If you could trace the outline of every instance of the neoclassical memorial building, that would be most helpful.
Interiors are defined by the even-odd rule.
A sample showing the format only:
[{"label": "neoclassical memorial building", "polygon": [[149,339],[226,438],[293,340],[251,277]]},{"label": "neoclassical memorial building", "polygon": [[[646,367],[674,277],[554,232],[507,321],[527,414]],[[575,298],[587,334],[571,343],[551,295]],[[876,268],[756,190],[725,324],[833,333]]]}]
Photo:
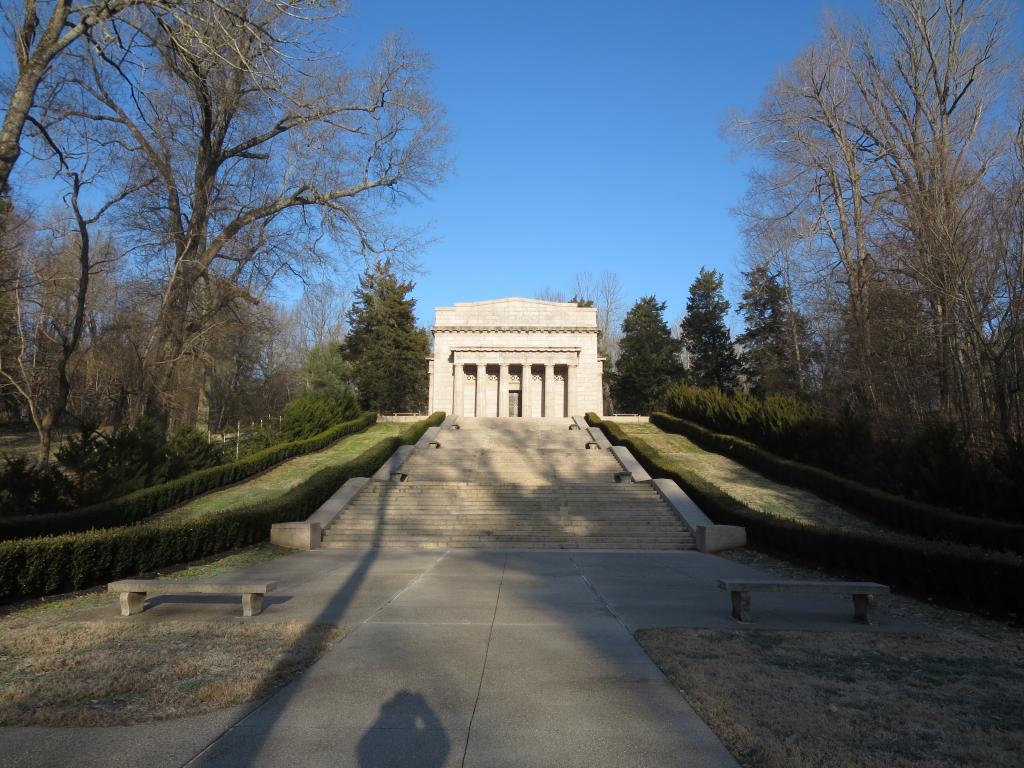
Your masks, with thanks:
[{"label": "neoclassical memorial building", "polygon": [[441,410],[457,416],[528,417],[559,418],[593,411],[602,415],[603,390],[602,381],[604,359],[598,356],[597,310],[569,303],[517,298],[509,298],[437,307],[433,336],[433,355],[429,360],[429,412]]}]

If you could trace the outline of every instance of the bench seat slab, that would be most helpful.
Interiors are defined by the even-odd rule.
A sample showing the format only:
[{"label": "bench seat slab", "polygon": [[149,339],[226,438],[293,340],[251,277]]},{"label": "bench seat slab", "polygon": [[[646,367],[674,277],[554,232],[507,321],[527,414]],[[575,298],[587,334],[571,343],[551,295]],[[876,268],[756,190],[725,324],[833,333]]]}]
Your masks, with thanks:
[{"label": "bench seat slab", "polygon": [[276,581],[226,582],[169,579],[123,579],[108,584],[108,592],[143,592],[151,594],[242,594],[250,592],[260,592],[265,593],[274,591],[277,585]]},{"label": "bench seat slab", "polygon": [[721,589],[731,591],[762,592],[794,592],[828,594],[865,594],[882,595],[889,594],[890,590],[888,586],[873,582],[816,581],[757,579],[738,580],[730,579],[723,579],[718,581]]},{"label": "bench seat slab", "polygon": [[125,579],[108,584],[108,592],[119,592],[121,616],[137,615],[145,610],[145,602],[147,594],[241,594],[243,616],[250,617],[259,615],[262,611],[264,593],[274,591],[277,582],[226,583],[222,582],[136,579]]},{"label": "bench seat slab", "polygon": [[854,602],[854,621],[870,625],[875,623],[877,596],[890,593],[889,587],[873,582],[829,582],[767,580],[719,580],[720,589],[729,591],[732,605],[732,615],[735,620],[742,622],[751,622],[751,592],[785,592],[850,595]]}]

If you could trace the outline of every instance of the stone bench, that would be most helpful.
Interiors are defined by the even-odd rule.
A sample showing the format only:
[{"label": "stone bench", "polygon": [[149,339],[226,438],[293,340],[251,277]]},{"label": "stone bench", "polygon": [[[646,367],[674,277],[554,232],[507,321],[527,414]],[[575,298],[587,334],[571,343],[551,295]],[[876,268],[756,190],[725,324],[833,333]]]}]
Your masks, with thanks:
[{"label": "stone bench", "polygon": [[719,588],[730,592],[733,618],[742,622],[750,622],[750,593],[757,592],[828,594],[849,595],[853,598],[855,621],[868,624],[874,623],[876,596],[889,594],[890,590],[888,586],[872,582],[810,581],[757,579],[747,580],[719,580]]},{"label": "stone bench", "polygon": [[220,594],[241,595],[242,600],[243,616],[250,617],[261,613],[263,596],[277,587],[277,581],[254,582],[233,582],[191,581],[171,579],[126,579],[108,583],[108,592],[120,592],[121,616],[131,616],[144,611],[146,594]]}]

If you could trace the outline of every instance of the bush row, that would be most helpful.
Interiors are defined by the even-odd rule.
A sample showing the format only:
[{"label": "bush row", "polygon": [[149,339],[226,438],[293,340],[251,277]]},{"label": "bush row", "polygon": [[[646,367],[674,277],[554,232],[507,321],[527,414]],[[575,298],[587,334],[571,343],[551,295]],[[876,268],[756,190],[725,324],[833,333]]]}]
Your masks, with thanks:
[{"label": "bush row", "polygon": [[123,497],[65,512],[0,519],[0,540],[50,535],[126,525],[136,522],[207,492],[242,480],[264,471],[285,460],[320,450],[348,435],[364,430],[375,422],[376,414],[364,413],[356,418],[336,425],[312,437],[274,445],[237,461],[196,471],[170,481],[134,492]]},{"label": "bush row", "polygon": [[846,576],[873,579],[889,585],[898,591],[951,606],[985,612],[1002,617],[1024,616],[1024,562],[1012,555],[968,549],[940,542],[923,541],[913,544],[867,533],[831,530],[800,522],[783,520],[752,508],[729,495],[696,473],[665,462],[655,450],[641,440],[630,439],[618,424],[601,420],[596,414],[587,414],[588,423],[601,427],[612,443],[627,447],[651,475],[674,480],[715,523],[745,526],[750,547]]},{"label": "bush row", "polygon": [[910,532],[928,539],[943,540],[991,549],[1024,554],[1024,525],[956,514],[947,509],[909,500],[844,478],[822,469],[779,457],[746,440],[713,432],[695,423],[662,413],[655,413],[650,416],[650,421],[664,431],[682,434],[701,447],[727,456],[742,464],[781,482],[803,487],[831,500],[858,515],[895,529]]},{"label": "bush row", "polygon": [[929,503],[954,508],[974,517],[999,517],[1023,522],[1019,500],[1024,491],[1024,451],[980,457],[969,451],[965,437],[952,423],[936,418],[922,424],[890,425],[894,437],[879,436],[864,418],[848,412],[828,416],[809,402],[795,397],[776,395],[761,398],[740,393],[726,394],[717,389],[675,384],[667,391],[665,411],[716,432],[744,438],[780,456],[811,464],[892,493]]},{"label": "bush row", "polygon": [[55,536],[0,542],[0,601],[6,602],[85,588],[123,577],[150,572],[163,567],[205,557],[230,549],[267,540],[272,523],[304,520],[351,477],[369,476],[402,444],[415,442],[428,427],[439,424],[444,419],[444,413],[438,413],[412,425],[399,435],[382,441],[344,464],[325,468],[277,499],[191,521],[173,523],[157,521],[136,525]]}]

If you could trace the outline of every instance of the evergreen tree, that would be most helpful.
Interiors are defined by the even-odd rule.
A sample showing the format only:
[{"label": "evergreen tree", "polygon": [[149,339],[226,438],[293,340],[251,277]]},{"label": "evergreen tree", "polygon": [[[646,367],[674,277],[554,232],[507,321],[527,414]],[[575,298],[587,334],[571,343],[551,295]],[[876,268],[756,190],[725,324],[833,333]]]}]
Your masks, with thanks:
[{"label": "evergreen tree", "polygon": [[659,301],[652,295],[640,299],[628,312],[622,324],[622,336],[619,346],[619,356],[615,374],[612,378],[611,393],[617,410],[642,413],[648,413],[660,406],[666,388],[684,375],[681,359],[682,343],[673,337],[663,317],[666,304]]},{"label": "evergreen tree", "polygon": [[429,341],[426,331],[416,327],[414,314],[415,300],[408,297],[415,284],[401,281],[394,273],[390,260],[383,260],[370,267],[362,276],[351,307],[347,315],[350,331],[343,345],[344,356],[353,366],[353,376],[363,407],[380,412],[401,412],[418,411],[425,406],[427,393],[427,358],[429,354]]},{"label": "evergreen tree", "polygon": [[754,392],[762,395],[771,393],[796,394],[801,391],[804,371],[807,364],[807,332],[805,320],[793,308],[788,287],[781,282],[779,274],[764,263],[743,274],[747,284],[739,307],[747,329],[737,340],[743,347],[743,371]]},{"label": "evergreen tree", "polygon": [[308,351],[304,369],[304,374],[307,388],[315,392],[328,394],[337,397],[343,397],[349,388],[353,378],[353,369],[351,363],[346,360],[340,342],[332,341],[315,346]]},{"label": "evergreen tree", "polygon": [[725,321],[730,306],[724,295],[722,275],[716,270],[701,269],[699,274],[690,287],[686,313],[681,325],[682,336],[690,358],[691,373],[695,384],[706,387],[716,386],[724,390],[731,390],[737,387],[740,364],[734,351],[730,333]]}]

